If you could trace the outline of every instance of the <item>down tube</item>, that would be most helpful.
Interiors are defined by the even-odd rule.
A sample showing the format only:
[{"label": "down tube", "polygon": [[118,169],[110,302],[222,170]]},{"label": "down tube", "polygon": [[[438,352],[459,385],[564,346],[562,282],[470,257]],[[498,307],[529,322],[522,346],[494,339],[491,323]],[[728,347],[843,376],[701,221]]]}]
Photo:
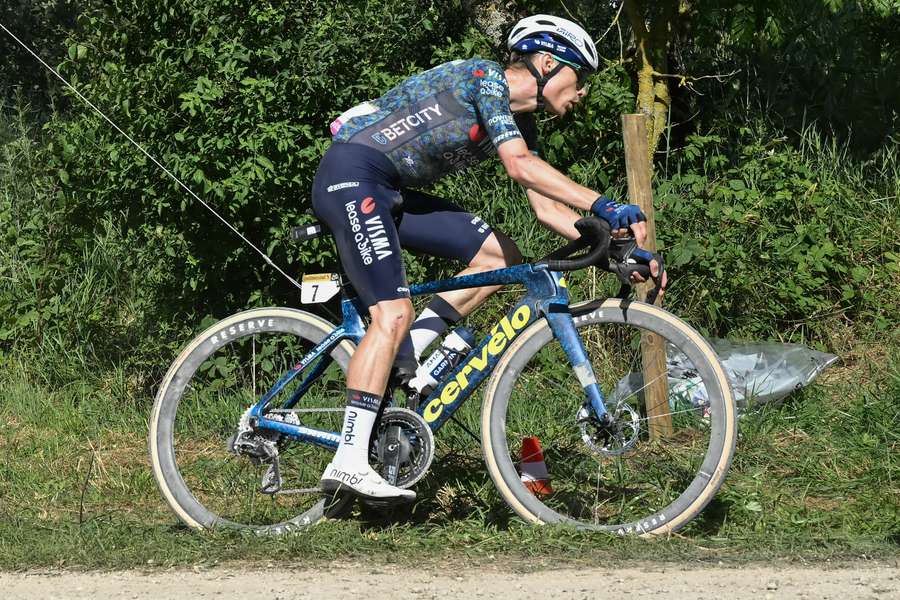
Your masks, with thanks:
[{"label": "down tube", "polygon": [[490,330],[490,334],[484,338],[431,394],[420,404],[418,411],[434,432],[440,428],[491,372],[511,342],[526,328],[541,316],[539,305],[533,298],[525,298]]}]

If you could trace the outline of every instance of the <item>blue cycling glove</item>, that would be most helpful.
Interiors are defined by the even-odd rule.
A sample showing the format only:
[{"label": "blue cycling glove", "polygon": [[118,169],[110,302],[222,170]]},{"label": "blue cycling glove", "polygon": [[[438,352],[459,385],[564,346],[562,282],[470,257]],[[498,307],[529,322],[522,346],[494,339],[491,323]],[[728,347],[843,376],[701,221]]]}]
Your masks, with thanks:
[{"label": "blue cycling glove", "polygon": [[595,215],[607,221],[613,230],[620,229],[627,229],[631,225],[639,222],[646,221],[646,217],[637,205],[629,204],[619,204],[604,196],[600,196],[591,207],[591,212]]}]

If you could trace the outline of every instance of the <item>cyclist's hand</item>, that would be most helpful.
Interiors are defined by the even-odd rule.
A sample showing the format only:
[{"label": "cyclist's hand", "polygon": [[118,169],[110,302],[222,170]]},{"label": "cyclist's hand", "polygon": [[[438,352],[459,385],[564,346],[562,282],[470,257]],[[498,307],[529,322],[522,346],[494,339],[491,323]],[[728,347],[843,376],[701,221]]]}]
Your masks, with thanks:
[{"label": "cyclist's hand", "polygon": [[[643,247],[647,237],[646,221],[642,221],[632,224],[630,227],[630,232],[633,236],[637,245],[642,248]],[[626,235],[612,236],[615,237],[626,237],[629,232],[628,230],[624,230]]]},{"label": "cyclist's hand", "polygon": [[648,274],[656,285],[650,293],[654,299],[659,295],[661,296],[667,284],[667,275],[660,255],[654,254],[638,246],[636,240],[614,241],[610,248],[610,271],[615,273],[623,284],[633,285],[645,282]]},{"label": "cyclist's hand", "polygon": [[604,196],[600,196],[592,205],[591,210],[594,215],[603,219],[610,225],[612,238],[620,238],[629,235],[629,227],[635,232],[637,238],[637,230],[641,230],[646,238],[644,222],[647,218],[636,204],[619,204]]},{"label": "cyclist's hand", "polygon": [[[667,272],[663,270],[660,281],[659,262],[655,259],[650,262],[651,277],[655,283],[659,284],[660,290],[658,296],[660,299],[664,295],[667,284]],[[630,278],[633,284],[641,283],[647,280],[638,273],[635,272],[631,274]]]},{"label": "cyclist's hand", "polygon": [[[667,275],[665,269],[661,275],[661,285],[660,283],[659,262],[654,259],[649,262],[651,277],[655,283],[660,284],[660,289],[659,296],[662,297],[667,284]],[[641,221],[631,225],[630,228],[636,243],[642,250],[647,237],[645,221]],[[639,273],[633,272],[630,276],[632,284],[642,283],[647,280]]]}]

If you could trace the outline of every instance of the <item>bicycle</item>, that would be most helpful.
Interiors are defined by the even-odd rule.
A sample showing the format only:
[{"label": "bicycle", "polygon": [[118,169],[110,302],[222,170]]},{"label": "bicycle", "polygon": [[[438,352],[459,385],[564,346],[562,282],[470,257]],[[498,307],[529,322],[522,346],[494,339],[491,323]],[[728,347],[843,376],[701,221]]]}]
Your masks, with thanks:
[{"label": "bicycle", "polygon": [[[735,448],[736,410],[728,381],[711,346],[685,322],[655,305],[617,298],[570,305],[563,273],[596,265],[620,274],[632,268],[649,275],[649,267],[626,260],[630,246],[614,241],[611,262],[609,228],[592,216],[576,223],[582,236],[540,261],[410,286],[412,296],[494,284],[523,284],[527,291],[516,304],[417,407],[403,407],[391,384],[372,438],[369,461],[394,485],[410,487],[427,474],[434,454],[434,436],[489,375],[482,406],[480,439],[487,470],[502,499],[527,523],[567,523],[580,528],[638,535],[668,534],[684,526],[706,506],[723,482]],[[344,408],[343,372],[364,331],[363,310],[350,286],[336,275],[303,282],[303,287],[324,301],[341,291],[342,324],[336,326],[311,313],[293,308],[250,309],[222,320],[198,335],[173,362],[157,394],[150,425],[150,452],[154,475],[167,504],[187,526],[197,529],[234,526],[272,535],[294,530],[347,510],[353,498],[322,499],[317,480],[337,446]],[[690,383],[672,387],[668,398],[674,434],[662,440],[649,440],[644,387],[622,385],[641,371],[640,338],[646,331],[660,336]],[[553,481],[547,489],[537,491],[523,483],[519,445],[528,437],[538,438]],[[322,233],[321,225],[303,229],[297,238],[308,239]]]}]

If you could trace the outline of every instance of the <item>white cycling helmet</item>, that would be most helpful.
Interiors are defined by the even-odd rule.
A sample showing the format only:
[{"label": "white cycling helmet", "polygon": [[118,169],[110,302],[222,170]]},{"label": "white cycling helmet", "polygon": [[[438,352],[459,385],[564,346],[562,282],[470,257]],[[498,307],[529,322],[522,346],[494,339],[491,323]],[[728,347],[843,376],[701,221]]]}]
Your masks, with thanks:
[{"label": "white cycling helmet", "polygon": [[582,87],[588,75],[597,70],[598,64],[598,56],[594,42],[584,29],[572,21],[550,15],[539,14],[524,18],[513,27],[508,37],[507,46],[509,50],[525,55],[538,52],[544,52],[552,55],[560,61],[556,68],[543,77],[537,68],[527,58],[522,61],[537,81],[537,110],[543,110],[543,88],[552,77],[566,66],[573,68],[578,76],[578,88]]},{"label": "white cycling helmet", "polygon": [[556,55],[565,60],[576,64],[593,72],[598,68],[598,57],[596,47],[590,35],[579,25],[572,21],[550,15],[539,14],[524,18],[517,23],[510,32],[507,42],[508,49],[523,53],[546,51]]}]

